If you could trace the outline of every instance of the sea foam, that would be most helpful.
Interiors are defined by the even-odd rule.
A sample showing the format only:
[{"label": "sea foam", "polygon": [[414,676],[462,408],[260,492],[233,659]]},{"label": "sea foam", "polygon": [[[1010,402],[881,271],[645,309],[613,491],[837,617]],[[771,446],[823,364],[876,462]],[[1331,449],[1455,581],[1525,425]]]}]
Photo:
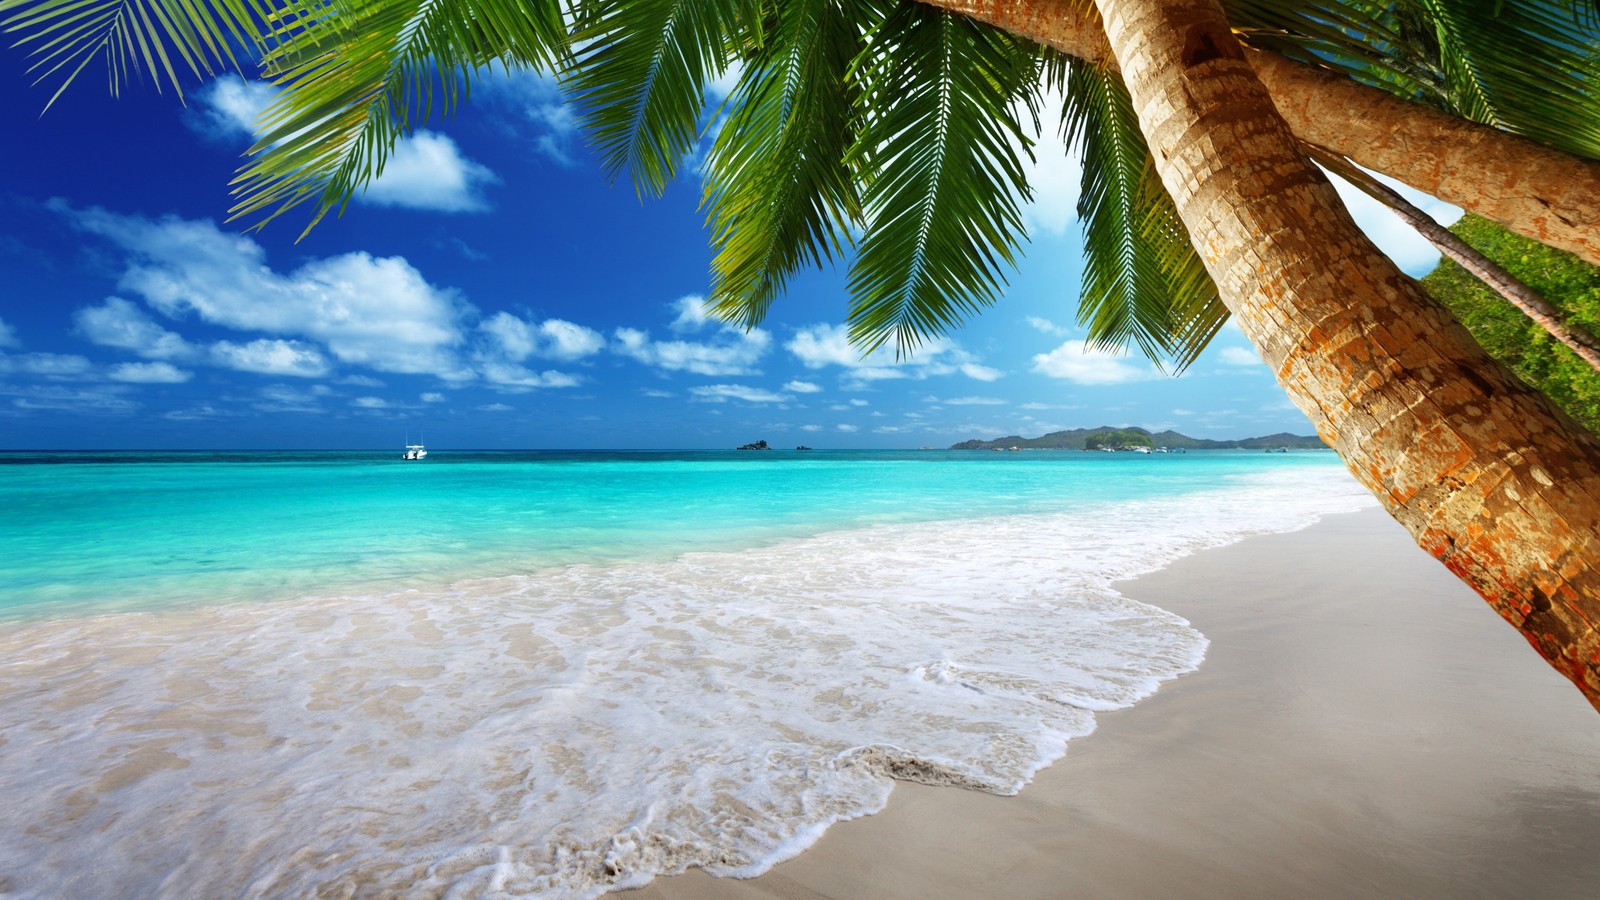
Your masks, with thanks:
[{"label": "sea foam", "polygon": [[1095,725],[1095,713],[1128,707],[1201,662],[1207,642],[1180,617],[1118,595],[1111,582],[1156,569],[1187,553],[1373,503],[1346,475],[1329,469],[1256,475],[1203,494],[1109,504],[1065,514],[958,520],[838,531],[739,552],[692,553],[666,562],[571,566],[458,583],[443,591],[312,598],[18,625],[0,641],[0,892],[18,896],[594,896],[697,865],[719,875],[753,876],[810,846],[831,823],[880,811],[896,777],[1013,794]]}]

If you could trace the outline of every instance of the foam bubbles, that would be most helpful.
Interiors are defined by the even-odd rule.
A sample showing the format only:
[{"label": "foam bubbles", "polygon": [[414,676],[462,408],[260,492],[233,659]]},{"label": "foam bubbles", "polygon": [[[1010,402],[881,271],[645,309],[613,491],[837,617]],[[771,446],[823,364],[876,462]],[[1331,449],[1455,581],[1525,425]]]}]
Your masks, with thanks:
[{"label": "foam bubbles", "polygon": [[0,807],[5,810],[0,866],[21,896],[204,896],[340,894],[589,897],[699,865],[719,875],[751,876],[804,849],[831,823],[881,810],[895,777],[1013,794],[1094,726],[1094,713],[1129,706],[1201,662],[1206,640],[1175,615],[1120,597],[1109,584],[1252,532],[1297,529],[1322,514],[1372,503],[1342,472],[1310,471],[1247,478],[1211,493],[1108,505],[1068,514],[961,520],[835,532],[736,553],[695,553],[666,562],[566,567],[459,583],[445,591],[325,598],[33,623],[0,637]]}]

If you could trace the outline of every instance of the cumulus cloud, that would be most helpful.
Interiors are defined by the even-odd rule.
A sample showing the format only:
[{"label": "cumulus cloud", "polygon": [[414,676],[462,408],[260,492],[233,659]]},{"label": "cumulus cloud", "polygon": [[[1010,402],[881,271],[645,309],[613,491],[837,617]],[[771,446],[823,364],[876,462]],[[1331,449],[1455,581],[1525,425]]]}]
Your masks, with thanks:
[{"label": "cumulus cloud", "polygon": [[1030,315],[1026,317],[1025,321],[1032,328],[1045,334],[1056,337],[1067,337],[1070,333],[1070,328],[1055,323],[1044,318]]},{"label": "cumulus cloud", "polygon": [[[481,211],[489,208],[481,194],[483,188],[500,180],[486,167],[465,157],[449,136],[421,129],[397,142],[380,176],[354,195],[356,201],[372,205],[449,212]],[[220,77],[197,93],[197,108],[188,121],[201,134],[218,141],[253,140],[263,112],[278,98],[277,88],[263,82],[250,82],[232,74]]]},{"label": "cumulus cloud", "polygon": [[492,403],[494,404],[481,405],[474,408],[478,411],[487,412],[501,412],[510,411],[515,408],[503,403]]},{"label": "cumulus cloud", "polygon": [[689,392],[695,399],[705,402],[724,402],[731,399],[760,404],[782,402],[788,399],[785,395],[749,386],[733,384],[718,384],[691,388]]},{"label": "cumulus cloud", "polygon": [[130,351],[147,359],[168,360],[181,360],[194,357],[198,352],[183,337],[166,329],[148,316],[141,308],[129,301],[118,297],[108,297],[102,305],[80,309],[74,316],[78,332],[95,344]]},{"label": "cumulus cloud", "polygon": [[567,361],[582,359],[598,352],[605,347],[605,338],[595,330],[560,319],[550,319],[535,324],[506,312],[500,312],[486,319],[479,327],[490,339],[499,353],[511,361],[520,362],[533,355]]},{"label": "cumulus cloud", "polygon": [[107,375],[112,380],[131,383],[185,383],[193,377],[193,372],[179,369],[167,362],[147,362],[145,363],[123,363],[112,368]]},{"label": "cumulus cloud", "polygon": [[277,89],[265,82],[246,80],[236,75],[223,75],[196,93],[197,102],[185,119],[192,129],[213,140],[231,142],[254,136],[261,115],[278,96]]},{"label": "cumulus cloud", "polygon": [[1138,365],[1127,361],[1129,357],[1127,353],[1093,349],[1080,340],[1067,340],[1051,352],[1034,356],[1032,371],[1052,377],[1086,385],[1101,385],[1120,384],[1162,377],[1161,373],[1151,365]]},{"label": "cumulus cloud", "polygon": [[391,405],[382,398],[371,396],[362,396],[351,401],[352,405],[359,408],[368,409],[386,409]]},{"label": "cumulus cloud", "polygon": [[864,357],[850,344],[846,325],[819,324],[797,330],[795,336],[784,345],[806,368],[819,369],[834,366],[842,367],[847,381],[859,386],[868,382],[899,379],[922,379],[959,373],[971,379],[988,382],[1004,376],[1002,372],[980,364],[973,355],[947,339],[939,338],[928,341],[913,354],[896,358],[893,348],[881,347]]},{"label": "cumulus cloud", "polygon": [[850,433],[858,431],[858,427],[850,424],[837,424],[836,429],[841,432]]},{"label": "cumulus cloud", "polygon": [[20,341],[16,338],[15,333],[11,326],[3,320],[0,320],[0,348],[17,348],[21,346]]},{"label": "cumulus cloud", "polygon": [[320,377],[329,371],[328,362],[314,346],[301,342],[276,339],[260,339],[242,344],[227,341],[219,341],[211,346],[210,353],[214,363],[223,367],[254,373],[300,377]]},{"label": "cumulus cloud", "polygon": [[1219,358],[1223,363],[1232,366],[1256,366],[1262,364],[1262,360],[1252,350],[1236,347],[1226,347],[1220,351]]},{"label": "cumulus cloud", "polygon": [[809,382],[797,380],[791,380],[783,386],[784,390],[793,393],[799,393],[804,394],[821,392],[823,390],[819,385]]},{"label": "cumulus cloud", "polygon": [[[448,379],[467,378],[454,354],[463,339],[460,321],[473,310],[451,291],[433,286],[402,257],[375,257],[362,251],[313,260],[286,274],[267,266],[265,250],[249,238],[224,232],[210,222],[167,218],[155,221],[93,209],[79,211],[58,206],[81,229],[105,237],[125,251],[128,258],[119,285],[168,318],[194,317],[232,330],[264,332],[288,340],[315,341],[338,362],[389,372],[435,374]],[[80,318],[79,327],[104,339],[129,341],[150,334],[151,323],[140,323],[131,304],[109,302]],[[304,374],[309,356],[302,352],[297,370]],[[235,352],[223,347],[222,358],[237,359]]]},{"label": "cumulus cloud", "polygon": [[959,406],[966,405],[1006,405],[1007,401],[998,398],[977,396],[969,396],[965,397],[952,398],[942,401],[947,404]]},{"label": "cumulus cloud", "polygon": [[446,398],[444,394],[436,392],[427,392],[420,394],[419,399],[425,403],[440,403],[445,402]]},{"label": "cumulus cloud", "polygon": [[715,329],[714,333],[701,340],[656,341],[645,331],[633,328],[618,328],[614,333],[613,352],[653,367],[668,371],[686,371],[700,375],[717,376],[759,374],[756,365],[772,344],[770,334],[760,329],[745,331],[724,324],[707,315],[703,298],[690,295],[673,302],[676,316],[669,327],[680,334],[693,334]]},{"label": "cumulus cloud", "polygon": [[482,196],[482,188],[499,182],[498,177],[488,168],[464,156],[454,141],[448,136],[425,130],[420,130],[398,142],[381,175],[356,196],[365,203],[376,206],[399,207],[445,212],[466,212],[487,210],[489,206]]}]

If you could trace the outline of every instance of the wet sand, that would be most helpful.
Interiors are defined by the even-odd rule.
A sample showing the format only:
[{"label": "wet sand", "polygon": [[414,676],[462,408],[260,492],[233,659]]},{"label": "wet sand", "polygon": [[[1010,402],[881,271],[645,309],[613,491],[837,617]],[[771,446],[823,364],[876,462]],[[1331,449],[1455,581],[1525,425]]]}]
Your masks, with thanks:
[{"label": "wet sand", "polygon": [[1119,898],[1228,897],[1592,898],[1600,895],[1600,716],[1509,627],[1379,511],[1330,518],[1302,532],[1261,537],[1183,560],[1164,571],[1118,586],[1126,594],[1187,616],[1213,642],[1203,666],[1132,709],[1100,716],[1098,729],[1014,798],[901,783],[882,814],[833,826],[813,848],[754,880],[715,879],[695,870],[619,898]]}]

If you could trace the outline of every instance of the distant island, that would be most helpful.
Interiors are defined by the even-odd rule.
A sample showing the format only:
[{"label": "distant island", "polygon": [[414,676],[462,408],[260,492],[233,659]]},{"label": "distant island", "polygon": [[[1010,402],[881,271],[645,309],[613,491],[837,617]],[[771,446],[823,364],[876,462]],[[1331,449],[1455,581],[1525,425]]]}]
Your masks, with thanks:
[{"label": "distant island", "polygon": [[1025,438],[1015,435],[989,440],[972,439],[951,445],[952,450],[1052,449],[1073,450],[1097,449],[1101,447],[1131,447],[1138,446],[1173,449],[1260,449],[1325,450],[1328,446],[1318,437],[1283,433],[1237,440],[1223,441],[1193,438],[1171,430],[1155,433],[1142,428],[1118,428],[1102,426],[1096,428],[1076,429],[1050,433],[1037,438]]},{"label": "distant island", "polygon": [[764,439],[753,443],[742,445],[735,449],[743,451],[758,450],[769,450],[770,448]]}]

